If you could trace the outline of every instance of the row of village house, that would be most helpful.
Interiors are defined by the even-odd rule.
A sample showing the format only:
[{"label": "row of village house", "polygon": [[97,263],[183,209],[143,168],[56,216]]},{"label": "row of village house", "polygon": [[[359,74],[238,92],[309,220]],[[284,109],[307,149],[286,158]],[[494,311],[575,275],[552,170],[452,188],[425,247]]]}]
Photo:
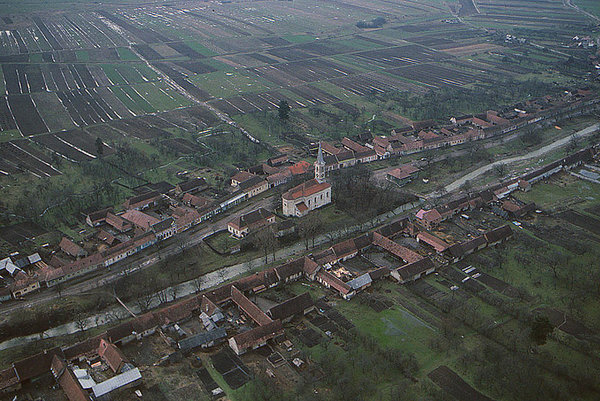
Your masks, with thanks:
[{"label": "row of village house", "polygon": [[[105,251],[81,259],[56,269],[49,268],[37,277],[29,277],[25,275],[15,282],[12,292],[15,297],[20,296],[44,286],[50,287],[59,283],[89,272],[100,267],[107,267],[154,244],[205,220],[250,197],[252,192],[256,190],[257,184],[243,186],[244,181],[260,178],[249,173],[235,184],[241,186],[240,190],[215,207],[205,207],[199,210],[186,207],[183,217],[184,225],[178,225],[172,220],[168,219],[152,226],[150,231],[128,241],[110,248]],[[530,188],[531,184],[548,177],[565,168],[570,168],[593,159],[594,151],[591,147],[580,151],[511,180],[496,185],[476,195],[468,195],[437,208],[420,211],[417,216],[423,226],[430,229],[442,221],[462,211],[487,203],[494,197],[501,199],[506,197],[513,191],[518,189],[526,191]],[[414,175],[418,170],[412,169],[408,171],[401,171],[404,177]],[[148,202],[142,203],[138,200],[133,206],[142,209],[148,206]],[[519,208],[519,210],[506,209],[515,214],[527,208]],[[244,236],[240,231],[237,236]]]},{"label": "row of village house", "polygon": [[[431,273],[435,268],[430,258],[422,256],[396,243],[389,238],[415,228],[409,220],[405,218],[353,239],[344,241],[314,255],[305,256],[237,280],[154,312],[150,312],[116,326],[99,335],[69,347],[63,348],[57,347],[17,362],[0,373],[0,391],[7,392],[19,389],[21,385],[52,370],[70,400],[86,400],[87,395],[72,379],[67,383],[62,383],[53,367],[73,361],[82,361],[105,348],[142,338],[196,315],[211,317],[221,314],[221,307],[231,301],[258,326],[254,328],[228,337],[228,345],[237,355],[264,345],[270,340],[284,333],[283,324],[295,315],[304,315],[315,308],[309,294],[303,294],[273,307],[265,313],[245,295],[255,293],[305,277],[337,292],[343,299],[349,299],[357,292],[366,288],[374,281],[390,276],[401,283],[415,280],[423,275]],[[383,266],[345,283],[330,270],[335,264],[353,257],[373,246],[380,247],[406,263],[395,270]],[[506,225],[482,235],[484,244],[480,244],[477,248],[494,245],[508,238],[512,232]],[[213,344],[227,334],[216,328],[199,336],[203,339],[192,341],[196,347]],[[113,363],[118,370],[122,361]],[[464,255],[477,249],[470,247]],[[180,349],[188,348],[180,342]],[[120,355],[113,348],[113,355]],[[459,246],[467,247],[466,243]]]},{"label": "row of village house", "polygon": [[[57,269],[46,268],[39,276],[20,275],[12,285],[11,292],[14,297],[19,297],[45,286],[51,286],[88,272],[102,266],[107,267],[157,242],[168,238],[206,220],[236,205],[273,187],[289,182],[292,177],[308,173],[312,167],[308,162],[301,161],[290,166],[283,166],[288,160],[285,155],[271,159],[254,172],[241,171],[231,178],[231,185],[237,189],[233,194],[217,201],[212,201],[191,195],[191,188],[206,183],[201,179],[191,180],[176,187],[174,193],[182,196],[183,206],[176,208],[173,217],[147,226],[144,233],[105,251],[68,264]],[[320,143],[325,154],[325,172],[331,171],[373,161],[393,155],[401,155],[446,146],[458,145],[472,139],[481,139],[501,133],[507,133],[534,123],[545,121],[550,122],[588,112],[593,107],[597,107],[600,100],[588,91],[578,91],[569,102],[560,101],[534,114],[520,113],[512,120],[502,118],[495,112],[488,112],[486,121],[483,116],[473,116],[456,119],[454,125],[461,125],[468,122],[479,127],[457,135],[431,137],[430,133],[422,131],[417,135],[420,139],[407,137],[405,132],[397,133],[389,138],[375,137],[372,144],[362,145],[348,138],[343,138],[340,149],[325,142]],[[124,206],[129,210],[142,210],[165,196],[157,190],[128,199]],[[531,184],[537,177],[523,177],[495,190],[500,199],[518,187]],[[418,170],[405,171],[401,169],[389,173],[387,178],[402,184],[415,177]],[[105,221],[118,228],[128,224],[127,220],[113,213],[104,216]],[[559,161],[553,167],[543,172],[540,177],[552,174],[562,168]],[[424,220],[440,220],[433,210]],[[542,98],[549,102],[549,97]]]},{"label": "row of village house", "polygon": [[[259,293],[269,288],[304,277],[334,290],[344,299],[350,299],[353,295],[369,286],[375,281],[388,276],[401,283],[413,281],[434,271],[436,267],[430,257],[421,255],[394,242],[391,238],[403,233],[415,236],[418,241],[430,245],[438,254],[445,255],[448,262],[455,262],[476,251],[489,246],[494,246],[508,239],[513,234],[509,226],[498,227],[479,236],[451,245],[426,231],[441,220],[431,223],[424,217],[428,214],[418,211],[415,222],[405,218],[382,227],[373,232],[339,243],[319,253],[303,257],[246,277],[155,312],[150,312],[135,319],[121,324],[100,335],[65,349],[56,348],[15,363],[10,368],[0,372],[0,390],[14,390],[21,384],[48,371],[54,354],[64,355],[66,360],[74,360],[95,350],[103,340],[120,344],[152,334],[158,329],[200,313],[210,316],[220,313],[219,306],[231,301],[257,324],[256,328],[231,336],[227,343],[236,353],[240,354],[264,344],[269,340],[283,333],[283,323],[294,315],[306,313],[314,308],[312,303],[305,294],[283,303],[264,313],[247,298],[246,293]],[[380,247],[404,262],[402,266],[391,270],[386,267],[381,267],[345,282],[330,272],[336,264],[352,258],[374,246]],[[499,184],[491,189],[451,201],[435,209],[438,215],[444,219],[470,209],[480,207],[505,194],[500,190],[514,185],[515,180]],[[590,160],[593,155],[592,149],[586,149],[522,176],[534,183],[556,172],[558,168],[571,167]],[[195,344],[213,344],[216,338],[222,338],[226,333],[220,332],[218,336],[202,334],[203,339]]]}]

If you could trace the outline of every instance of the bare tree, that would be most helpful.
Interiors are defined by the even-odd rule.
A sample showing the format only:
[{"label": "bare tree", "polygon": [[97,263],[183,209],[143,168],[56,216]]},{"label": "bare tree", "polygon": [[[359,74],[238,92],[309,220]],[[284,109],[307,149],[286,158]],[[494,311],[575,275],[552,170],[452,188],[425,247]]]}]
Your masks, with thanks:
[{"label": "bare tree", "polygon": [[272,230],[266,228],[257,232],[254,236],[253,241],[255,246],[263,251],[265,258],[265,263],[268,263],[268,257],[269,251],[273,249],[276,245],[276,239],[274,234]]},{"label": "bare tree", "polygon": [[503,177],[506,173],[507,170],[506,165],[505,163],[501,163],[494,165],[494,170],[497,176],[499,177]]},{"label": "bare tree", "polygon": [[87,320],[85,315],[81,312],[80,312],[75,315],[74,323],[77,328],[79,332],[84,332],[87,327]]},{"label": "bare tree", "polygon": [[202,288],[203,281],[202,276],[199,277],[193,280],[194,290],[195,288],[195,293],[198,294],[201,292]]},{"label": "bare tree", "polygon": [[177,285],[175,285],[171,287],[169,291],[171,295],[171,300],[173,301],[177,299],[177,296],[179,292],[179,289]]},{"label": "bare tree", "polygon": [[62,296],[62,292],[64,288],[64,286],[63,282],[58,282],[55,286],[55,291],[56,291],[59,298],[63,297]]},{"label": "bare tree", "polygon": [[150,308],[151,305],[154,298],[154,294],[150,293],[151,294],[139,294],[136,298],[135,304],[139,307],[141,312],[143,313],[147,312]]},{"label": "bare tree", "polygon": [[304,240],[307,251],[309,247],[309,241],[312,240],[312,245],[314,248],[315,238],[322,226],[322,223],[314,213],[310,213],[301,219],[298,225],[299,235]]},{"label": "bare tree", "polygon": [[168,302],[168,297],[167,290],[165,289],[161,289],[163,290],[158,291],[157,296],[160,304],[163,304]]}]

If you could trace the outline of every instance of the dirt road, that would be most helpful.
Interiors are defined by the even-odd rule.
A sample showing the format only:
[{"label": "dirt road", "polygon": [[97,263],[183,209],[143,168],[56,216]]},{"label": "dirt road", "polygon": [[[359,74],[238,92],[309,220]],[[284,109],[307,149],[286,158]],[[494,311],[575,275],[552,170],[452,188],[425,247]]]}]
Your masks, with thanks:
[{"label": "dirt road", "polygon": [[451,192],[456,190],[462,186],[466,181],[470,181],[490,170],[495,166],[502,164],[509,164],[530,159],[539,157],[565,145],[574,137],[581,138],[594,134],[600,129],[600,124],[596,123],[571,135],[560,139],[548,145],[523,155],[496,161],[481,167],[463,176],[445,187],[445,192]]}]

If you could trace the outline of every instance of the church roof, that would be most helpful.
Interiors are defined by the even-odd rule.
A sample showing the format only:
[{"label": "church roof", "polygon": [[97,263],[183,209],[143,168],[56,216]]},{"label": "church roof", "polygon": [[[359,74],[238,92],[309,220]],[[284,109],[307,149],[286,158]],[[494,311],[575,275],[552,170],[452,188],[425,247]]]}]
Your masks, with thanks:
[{"label": "church roof", "polygon": [[320,183],[315,179],[311,179],[291,189],[282,195],[285,200],[295,200],[315,194],[325,190],[331,187],[331,185],[327,183]]},{"label": "church roof", "polygon": [[319,142],[319,146],[317,158],[317,164],[321,164],[324,165],[325,163],[324,159],[323,154],[321,143],[322,142]]}]

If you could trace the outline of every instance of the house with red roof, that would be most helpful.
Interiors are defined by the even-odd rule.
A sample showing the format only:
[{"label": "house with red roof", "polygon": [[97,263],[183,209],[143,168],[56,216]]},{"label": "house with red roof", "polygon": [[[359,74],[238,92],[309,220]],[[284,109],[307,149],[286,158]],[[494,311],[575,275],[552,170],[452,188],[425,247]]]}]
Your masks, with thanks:
[{"label": "house with red roof", "polygon": [[441,214],[435,209],[427,210],[421,209],[416,213],[416,217],[420,224],[428,230],[430,230],[442,222],[443,219]]},{"label": "house with red roof", "polygon": [[291,189],[282,195],[283,213],[286,216],[291,216],[302,217],[311,211],[331,203],[331,185],[325,181],[325,163],[322,149],[320,144],[316,163],[315,161],[315,178],[305,182]]}]

